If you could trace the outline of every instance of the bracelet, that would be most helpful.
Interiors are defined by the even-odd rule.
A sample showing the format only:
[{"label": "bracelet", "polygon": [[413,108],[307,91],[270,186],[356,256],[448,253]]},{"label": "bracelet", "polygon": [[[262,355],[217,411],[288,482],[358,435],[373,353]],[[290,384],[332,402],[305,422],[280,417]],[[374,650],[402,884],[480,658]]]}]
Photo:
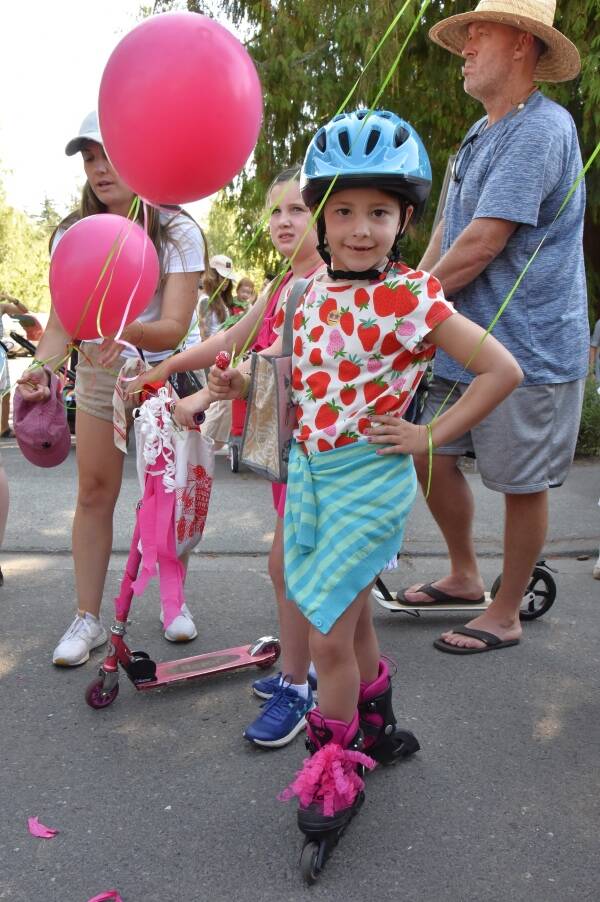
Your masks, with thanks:
[{"label": "bracelet", "polygon": [[243,400],[247,399],[250,389],[252,379],[250,374],[241,374],[244,379],[244,385],[242,391],[240,395],[240,399]]}]

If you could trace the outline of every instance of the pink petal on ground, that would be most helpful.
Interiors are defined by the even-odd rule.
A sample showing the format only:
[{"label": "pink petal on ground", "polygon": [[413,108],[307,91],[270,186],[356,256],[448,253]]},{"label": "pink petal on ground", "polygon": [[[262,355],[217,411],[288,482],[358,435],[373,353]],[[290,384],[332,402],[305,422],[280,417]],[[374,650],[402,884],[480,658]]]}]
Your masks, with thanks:
[{"label": "pink petal on ground", "polygon": [[38,817],[28,817],[28,825],[29,831],[33,836],[46,839],[51,838],[57,835],[59,831],[56,829],[47,827],[39,822]]},{"label": "pink petal on ground", "polygon": [[88,900],[88,902],[123,902],[122,898],[117,890],[109,890],[99,894]]}]

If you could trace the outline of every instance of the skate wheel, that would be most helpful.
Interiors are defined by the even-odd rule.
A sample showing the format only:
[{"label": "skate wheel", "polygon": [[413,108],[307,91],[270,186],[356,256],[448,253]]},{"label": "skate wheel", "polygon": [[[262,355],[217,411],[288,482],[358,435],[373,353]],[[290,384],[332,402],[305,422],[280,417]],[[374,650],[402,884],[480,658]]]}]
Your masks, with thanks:
[{"label": "skate wheel", "polygon": [[312,885],[317,881],[320,871],[318,860],[319,858],[319,844],[315,842],[309,842],[303,847],[300,860],[300,868],[303,879],[308,885]]},{"label": "skate wheel", "polygon": [[88,685],[85,694],[86,703],[91,707],[95,709],[100,709],[109,706],[114,701],[118,694],[119,690],[119,686],[118,682],[108,693],[103,691],[104,682],[101,676]]},{"label": "skate wheel", "polygon": [[[542,616],[550,609],[556,598],[557,591],[555,581],[550,573],[540,567],[536,566],[533,571],[532,576],[525,592],[519,614],[520,620],[525,621],[533,620]],[[490,594],[493,599],[496,595],[501,585],[501,577],[499,576],[492,586]]]}]

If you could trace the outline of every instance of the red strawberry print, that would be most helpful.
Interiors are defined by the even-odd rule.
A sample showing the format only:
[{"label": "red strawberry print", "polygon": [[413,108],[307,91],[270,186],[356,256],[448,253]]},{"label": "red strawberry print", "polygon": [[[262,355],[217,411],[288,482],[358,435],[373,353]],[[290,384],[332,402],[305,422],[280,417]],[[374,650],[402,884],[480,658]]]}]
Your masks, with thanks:
[{"label": "red strawberry print", "polygon": [[294,331],[298,331],[305,323],[305,318],[302,310],[297,310],[294,315],[293,322],[293,327]]},{"label": "red strawberry print", "polygon": [[285,317],[285,311],[282,306],[278,311],[275,318],[273,325],[273,329],[278,329],[283,325]]},{"label": "red strawberry print", "polygon": [[294,367],[292,374],[292,386],[294,390],[299,391],[303,391],[302,373],[299,367]]},{"label": "red strawberry print", "polygon": [[299,334],[294,341],[293,352],[296,357],[301,357],[303,352],[303,343],[302,338]]},{"label": "red strawberry print", "polygon": [[398,397],[389,395],[377,399],[374,406],[374,414],[380,415],[394,411],[398,409],[402,403]]},{"label": "red strawberry print", "polygon": [[326,324],[328,323],[328,318],[332,312],[337,311],[337,302],[332,298],[327,298],[321,305],[319,311],[319,317],[322,322]]},{"label": "red strawberry print", "polygon": [[424,274],[423,271],[416,271],[410,270],[405,274],[407,278],[412,279],[410,280],[417,279],[422,279]]},{"label": "red strawberry print", "polygon": [[317,442],[317,446],[319,451],[326,451],[333,450],[333,445],[327,441],[323,438],[319,438]]},{"label": "red strawberry print", "polygon": [[316,326],[310,331],[309,336],[309,341],[313,343],[319,340],[323,334],[324,330],[324,326]]},{"label": "red strawberry print", "polygon": [[359,419],[357,426],[359,433],[363,434],[367,433],[365,432],[373,426],[369,418],[363,417]]},{"label": "red strawberry print", "polygon": [[367,383],[363,386],[365,401],[368,405],[373,401],[389,387],[383,379],[379,378]]},{"label": "red strawberry print", "polygon": [[361,371],[361,362],[359,358],[351,355],[340,363],[338,371],[338,377],[341,382],[350,382],[359,376]]},{"label": "red strawberry print", "polygon": [[335,442],[335,447],[338,448],[356,442],[359,436],[355,433],[350,431],[343,431],[340,435]]},{"label": "red strawberry print", "polygon": [[438,325],[442,320],[446,318],[445,314],[449,312],[446,305],[439,301],[435,301],[427,312],[425,318],[426,325],[431,329]]},{"label": "red strawberry print", "polygon": [[415,283],[408,282],[399,286],[396,293],[396,299],[395,316],[400,317],[405,316],[416,308],[419,302],[418,295],[420,292],[419,286]]},{"label": "red strawberry print", "polygon": [[391,367],[393,371],[401,372],[411,365],[414,360],[415,355],[413,355],[409,350],[404,349],[393,359]]},{"label": "red strawberry print", "polygon": [[311,400],[324,398],[326,394],[331,378],[329,374],[323,371],[319,371],[308,376],[306,383],[309,389],[309,393]]},{"label": "red strawberry print", "polygon": [[400,350],[402,346],[395,333],[388,333],[384,338],[381,347],[381,353],[385,356],[390,356]]},{"label": "red strawberry print", "polygon": [[317,366],[322,366],[323,364],[322,353],[321,349],[317,347],[312,349],[309,356],[309,360],[312,365]]},{"label": "red strawberry print", "polygon": [[328,285],[327,290],[332,293],[341,293],[347,291],[352,287],[349,283],[344,285]]},{"label": "red strawberry print", "polygon": [[296,408],[296,421],[299,426],[303,416],[303,410],[302,408],[299,404]]},{"label": "red strawberry print", "polygon": [[434,276],[430,276],[427,283],[427,289],[428,297],[431,298],[438,296],[442,293],[442,287],[438,279]]},{"label": "red strawberry print", "polygon": [[310,437],[311,432],[310,431],[310,427],[306,424],[302,426],[302,427],[297,437],[298,441],[307,441]]},{"label": "red strawberry print", "polygon": [[396,294],[397,290],[396,286],[397,282],[386,282],[376,287],[373,292],[373,305],[375,313],[379,317],[387,317],[395,314],[396,306]]},{"label": "red strawberry print", "polygon": [[370,298],[369,293],[366,289],[361,287],[355,291],[354,297],[354,301],[357,307],[362,310],[368,307]]},{"label": "red strawberry print", "polygon": [[357,335],[365,351],[371,351],[379,338],[380,334],[380,329],[373,318],[368,320],[361,320],[357,330]]},{"label": "red strawberry print", "polygon": [[319,407],[315,419],[315,425],[317,429],[326,429],[334,424],[337,420],[342,409],[342,408],[333,401],[331,401]]},{"label": "red strawberry print", "polygon": [[231,355],[225,351],[221,351],[216,354],[215,360],[215,364],[218,368],[222,370],[226,370],[229,366],[231,359]]},{"label": "red strawberry print", "polygon": [[349,308],[344,308],[344,306],[341,310],[341,315],[339,323],[341,328],[345,334],[349,336],[353,334],[354,330],[354,319],[353,315],[349,310]]},{"label": "red strawberry print", "polygon": [[347,407],[354,403],[357,393],[355,385],[345,384],[340,392],[340,399],[343,405]]}]

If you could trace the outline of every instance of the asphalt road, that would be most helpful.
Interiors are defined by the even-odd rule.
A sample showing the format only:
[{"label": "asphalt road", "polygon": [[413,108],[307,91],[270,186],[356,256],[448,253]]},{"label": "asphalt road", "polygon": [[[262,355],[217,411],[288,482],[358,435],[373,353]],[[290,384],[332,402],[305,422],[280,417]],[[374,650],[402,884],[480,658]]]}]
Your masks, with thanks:
[{"label": "asphalt road", "polygon": [[[1,756],[0,899],[15,902],[82,902],[115,886],[125,902],[271,902],[313,900],[436,902],[596,902],[598,897],[600,745],[598,619],[600,583],[591,579],[592,560],[576,560],[576,552],[597,553],[599,464],[579,463],[565,487],[554,494],[549,550],[558,573],[558,601],[544,617],[526,625],[524,640],[517,648],[462,659],[438,653],[430,644],[444,627],[465,621],[460,613],[427,614],[418,619],[377,609],[375,617],[383,648],[397,663],[395,706],[399,721],[416,732],[423,749],[413,759],[369,776],[365,807],[347,832],[316,887],[304,888],[297,867],[301,843],[293,804],[276,801],[305,756],[301,739],[279,752],[257,751],[240,737],[259,705],[250,692],[253,670],[139,694],[123,676],[119,696],[110,708],[95,712],[85,704],[83,694],[103,655],[73,671],[50,666],[51,649],[73,615],[73,574],[69,553],[69,529],[75,495],[73,459],[49,475],[26,464],[10,440],[1,445],[11,486],[12,508],[1,562],[6,584],[0,591],[3,630],[0,642]],[[132,611],[131,644],[162,660],[238,645],[277,630],[265,558],[274,525],[267,486],[248,474],[233,476],[220,458],[206,541],[192,560],[187,595],[201,634],[189,647],[168,645],[161,636],[155,585]],[[445,562],[437,535],[420,501],[412,518],[402,567],[388,579],[393,588],[443,573]],[[472,475],[480,511],[477,523],[484,575],[489,585],[500,568],[501,507]],[[129,461],[106,588],[106,620],[122,573],[137,489]],[[51,840],[34,839],[27,831],[28,816],[61,831]]]}]

